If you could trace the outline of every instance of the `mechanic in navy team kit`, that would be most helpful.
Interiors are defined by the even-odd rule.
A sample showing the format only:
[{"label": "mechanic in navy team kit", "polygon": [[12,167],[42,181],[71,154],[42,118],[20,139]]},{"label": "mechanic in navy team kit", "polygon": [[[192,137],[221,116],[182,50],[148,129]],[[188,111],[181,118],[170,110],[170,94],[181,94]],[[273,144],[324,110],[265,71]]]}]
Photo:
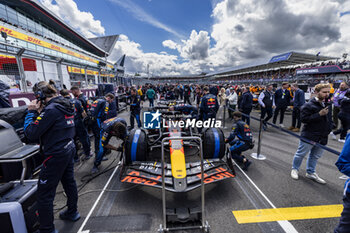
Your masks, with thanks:
[{"label": "mechanic in navy team kit", "polygon": [[108,149],[118,151],[122,151],[123,146],[119,147],[120,148],[114,147],[115,146],[109,144],[109,142],[112,136],[114,136],[124,141],[127,135],[127,124],[125,120],[122,118],[117,117],[109,119],[102,123],[101,129],[101,133],[99,145],[99,150],[95,160],[93,169],[92,169],[91,173],[96,173],[99,171],[98,166],[100,165],[106,149]]},{"label": "mechanic in navy team kit", "polygon": [[241,154],[243,152],[247,150],[252,149],[254,145],[253,142],[253,136],[250,129],[249,125],[242,121],[242,113],[237,111],[233,113],[233,116],[234,122],[230,136],[224,142],[229,143],[231,147],[229,149],[231,153],[232,158],[243,164],[243,170],[247,170],[251,163],[247,158]]},{"label": "mechanic in navy team kit", "polygon": [[[72,103],[75,110],[74,117],[75,130],[76,134],[75,143],[77,146],[77,139],[80,139],[79,140],[83,146],[84,153],[85,155],[83,159],[84,160],[86,160],[90,158],[90,150],[91,152],[90,145],[90,140],[87,134],[87,132],[83,122],[83,120],[87,115],[81,103],[78,99],[72,99],[67,89],[62,89],[60,92],[61,96],[62,96],[67,99]],[[78,153],[75,154],[74,160],[75,162],[79,162],[80,158],[78,157]],[[84,131],[85,128],[85,133]]]},{"label": "mechanic in navy team kit", "polygon": [[136,118],[137,123],[139,128],[141,128],[141,123],[140,114],[141,110],[140,103],[141,100],[139,95],[137,93],[136,89],[134,88],[131,89],[130,106],[130,121],[131,129],[135,128],[134,127],[134,122]]},{"label": "mechanic in navy team kit", "polygon": [[[70,89],[72,93],[75,98],[76,103],[79,107],[75,109],[79,111],[76,123],[75,121],[76,133],[76,135],[81,143],[83,147],[83,149],[85,156],[83,159],[86,160],[92,157],[91,150],[91,144],[90,139],[88,133],[87,127],[84,122],[86,121],[89,116],[90,108],[90,103],[87,97],[80,91],[79,87],[74,86]],[[80,106],[82,106],[82,109],[80,109]]]},{"label": "mechanic in navy team kit", "polygon": [[64,190],[67,196],[67,209],[63,211],[59,215],[61,219],[66,220],[77,221],[80,217],[77,208],[78,195],[76,183],[74,177],[74,165],[73,158],[75,154],[75,147],[73,139],[75,134],[74,119],[74,108],[71,102],[61,96],[57,96],[57,91],[54,86],[42,81],[34,85],[33,90],[37,99],[31,102],[28,106],[28,112],[25,118],[24,131],[25,135],[30,141],[40,143],[40,149],[45,158],[39,175],[37,195],[38,210],[40,227],[39,228],[40,233],[49,233],[56,232],[54,224],[53,203],[59,181],[61,181]]},{"label": "mechanic in navy team kit", "polygon": [[206,85],[203,90],[204,95],[201,99],[200,104],[200,119],[204,121],[211,118],[216,118],[216,115],[219,108],[217,97],[212,94],[209,93],[209,89]]},{"label": "mechanic in navy team kit", "polygon": [[176,98],[174,94],[173,87],[170,87],[165,96],[165,100],[175,100]]},{"label": "mechanic in navy team kit", "polygon": [[95,155],[97,156],[99,150],[100,134],[101,126],[102,122],[106,120],[107,118],[108,113],[109,109],[109,104],[113,102],[114,98],[115,98],[113,94],[109,93],[102,99],[98,99],[93,102],[90,109],[92,121],[92,130],[94,135],[95,141],[94,139],[95,145]]}]

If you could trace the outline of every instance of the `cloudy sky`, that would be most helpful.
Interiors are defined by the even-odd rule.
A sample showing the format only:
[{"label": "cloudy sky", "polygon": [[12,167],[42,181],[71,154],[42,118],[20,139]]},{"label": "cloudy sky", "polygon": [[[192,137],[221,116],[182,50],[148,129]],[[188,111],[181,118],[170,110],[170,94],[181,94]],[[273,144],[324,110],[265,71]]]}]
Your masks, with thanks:
[{"label": "cloudy sky", "polygon": [[124,54],[128,55],[125,64],[127,73],[146,73],[148,64],[151,75],[174,75],[206,73],[228,69],[240,65],[266,62],[274,55],[294,51],[325,55],[340,57],[344,52],[349,52],[350,38],[350,1],[346,0],[210,0],[101,0],[97,1],[89,0],[38,0],[73,27],[89,38],[98,36],[119,34],[120,38],[108,59],[113,62],[117,60]]}]

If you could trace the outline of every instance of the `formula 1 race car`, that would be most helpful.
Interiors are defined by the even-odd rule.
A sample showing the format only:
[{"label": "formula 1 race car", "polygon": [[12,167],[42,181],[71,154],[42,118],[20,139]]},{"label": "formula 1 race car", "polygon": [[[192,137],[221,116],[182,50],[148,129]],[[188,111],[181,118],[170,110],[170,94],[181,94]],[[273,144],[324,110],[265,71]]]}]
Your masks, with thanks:
[{"label": "formula 1 race car", "polygon": [[180,104],[182,104],[185,102],[182,100],[167,100],[164,98],[160,98],[157,102],[158,107],[163,106],[168,106]]},{"label": "formula 1 race car", "polygon": [[[176,192],[186,192],[197,188],[201,186],[202,169],[201,168],[201,159],[203,159],[203,166],[204,184],[208,184],[230,178],[235,177],[232,161],[226,151],[224,134],[220,128],[205,128],[202,133],[198,133],[196,127],[192,127],[195,119],[188,118],[179,112],[170,112],[166,110],[161,111],[162,115],[161,119],[163,123],[159,129],[135,129],[131,131],[125,142],[125,149],[123,157],[123,170],[121,174],[121,181],[124,182],[162,188],[162,158],[164,161],[164,188],[169,191]],[[155,107],[158,111],[161,107]]]},{"label": "formula 1 race car", "polygon": [[[181,230],[200,229],[205,232],[209,232],[210,227],[208,223],[205,219],[205,185],[216,182],[235,177],[233,162],[229,153],[227,153],[224,134],[220,128],[210,127],[205,128],[202,133],[199,133],[197,128],[196,119],[193,115],[185,115],[180,112],[170,111],[169,106],[175,103],[168,103],[168,106],[163,107],[159,106],[154,108],[158,111],[152,114],[152,119],[159,117],[158,127],[154,129],[133,129],[129,134],[125,142],[123,157],[123,165],[120,177],[121,182],[143,185],[162,189],[163,222],[158,230],[160,232],[166,232],[172,230]],[[188,192],[200,187],[201,189],[201,208],[197,207],[189,207],[167,208],[166,199],[166,191],[177,193]],[[160,112],[159,113],[159,109],[164,109]]]}]

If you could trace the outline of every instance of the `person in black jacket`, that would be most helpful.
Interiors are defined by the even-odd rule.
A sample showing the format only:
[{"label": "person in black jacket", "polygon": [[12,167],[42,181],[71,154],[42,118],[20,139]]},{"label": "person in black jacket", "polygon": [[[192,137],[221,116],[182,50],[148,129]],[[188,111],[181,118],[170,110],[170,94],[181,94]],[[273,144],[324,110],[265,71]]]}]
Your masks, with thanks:
[{"label": "person in black jacket", "polygon": [[284,127],[283,123],[284,117],[285,112],[290,103],[291,96],[289,90],[286,89],[289,87],[289,83],[285,82],[283,83],[282,84],[282,88],[278,89],[275,93],[274,95],[276,107],[275,112],[274,110],[273,124],[276,124],[277,119],[279,112],[280,114],[280,127]]},{"label": "person in black jacket", "polygon": [[299,89],[298,85],[297,83],[293,83],[291,88],[294,92],[293,99],[293,104],[292,121],[292,125],[288,129],[293,131],[294,132],[299,132],[301,127],[301,123],[300,112],[301,108],[305,103],[305,94],[303,90]]},{"label": "person in black jacket", "polygon": [[[249,88],[245,87],[241,90],[243,91],[242,98],[241,103],[240,101],[239,109],[243,114],[250,115],[251,111],[252,111],[253,101],[253,96],[250,92]],[[250,117],[243,115],[242,116],[242,120],[246,122],[249,126],[250,124]]]},{"label": "person in black jacket", "polygon": [[74,165],[73,158],[75,154],[75,147],[73,139],[75,134],[74,119],[74,108],[72,104],[69,100],[57,95],[57,89],[53,86],[43,81],[36,84],[33,88],[37,100],[32,101],[28,106],[28,113],[25,118],[24,131],[25,135],[30,141],[40,143],[41,151],[45,158],[40,171],[38,182],[37,197],[39,220],[40,225],[39,229],[40,233],[49,233],[56,232],[54,224],[53,203],[59,181],[61,181],[62,185],[67,196],[67,209],[60,213],[60,218],[65,220],[76,221],[80,218],[77,208],[78,195],[76,183],[74,177]]},{"label": "person in black jacket", "polygon": [[190,96],[191,98],[191,88],[187,85],[185,85],[184,90],[184,104],[188,103],[189,104],[191,105]]},{"label": "person in black jacket", "polygon": [[350,90],[348,90],[345,95],[340,101],[339,99],[340,107],[340,111],[338,115],[339,120],[340,118],[341,124],[341,128],[338,130],[334,131],[334,135],[340,134],[340,139],[337,141],[345,143],[345,139],[347,134],[347,132],[350,127]]},{"label": "person in black jacket", "polygon": [[[326,145],[328,141],[328,136],[332,129],[332,124],[333,124],[331,115],[329,113],[329,107],[324,101],[329,97],[330,89],[330,84],[319,84],[315,86],[315,91],[317,96],[313,98],[307,103],[302,106],[301,113],[301,120],[304,124],[301,134],[302,137],[322,145]],[[322,184],[326,184],[326,181],[319,177],[315,171],[317,161],[322,155],[324,151],[323,149],[313,144],[309,144],[301,139],[297,150],[294,156],[291,174],[291,177],[296,180],[299,178],[298,174],[299,168],[302,162],[304,157],[309,153],[309,157],[307,161],[307,169],[306,177],[315,181]]]}]

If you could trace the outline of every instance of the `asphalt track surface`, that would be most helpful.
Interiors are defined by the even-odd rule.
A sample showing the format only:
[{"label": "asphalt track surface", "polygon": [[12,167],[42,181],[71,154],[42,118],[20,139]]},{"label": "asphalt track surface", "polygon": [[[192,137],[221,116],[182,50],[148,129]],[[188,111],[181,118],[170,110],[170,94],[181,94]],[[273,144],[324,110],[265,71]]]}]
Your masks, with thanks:
[{"label": "asphalt track surface", "polygon": [[[291,179],[290,173],[293,156],[300,140],[276,129],[269,127],[262,137],[261,153],[268,158],[263,161],[254,160],[250,156],[251,152],[256,152],[257,146],[252,150],[244,153],[253,163],[246,174],[239,168],[235,168],[237,177],[205,186],[205,200],[206,218],[210,226],[210,232],[222,233],[229,232],[264,232],[289,232],[312,233],[333,232],[340,218],[306,219],[302,220],[239,224],[231,211],[242,210],[312,206],[342,204],[342,197],[344,180],[339,179],[341,174],[334,165],[337,159],[337,155],[326,152],[318,162],[316,170],[319,175],[327,181],[327,185],[322,185],[305,178],[305,172],[306,158],[301,166],[300,177],[298,181]],[[161,190],[143,186],[121,183],[119,179],[120,169],[118,165],[118,153],[113,151],[101,165],[101,171],[108,170],[87,184],[80,190],[78,207],[82,218],[74,223],[66,222],[59,220],[58,215],[59,209],[65,205],[66,199],[59,185],[55,201],[55,228],[64,233],[79,232],[156,232],[162,222],[162,209]],[[167,202],[169,207],[184,206],[200,206],[200,194],[199,189],[183,194],[177,194],[167,193]],[[76,179],[79,187],[82,183],[81,178],[88,178],[94,160],[91,159],[76,165],[75,170]],[[257,121],[251,120],[251,127],[257,143],[259,125]],[[328,146],[340,152],[343,144],[330,139]],[[229,136],[231,121],[227,119],[226,124],[225,135]],[[291,121],[291,115],[286,114],[284,125],[288,127]],[[129,120],[128,112],[122,112],[119,116]],[[252,116],[259,116],[258,112],[253,112]],[[181,231],[185,232],[200,232],[198,231]]]}]

